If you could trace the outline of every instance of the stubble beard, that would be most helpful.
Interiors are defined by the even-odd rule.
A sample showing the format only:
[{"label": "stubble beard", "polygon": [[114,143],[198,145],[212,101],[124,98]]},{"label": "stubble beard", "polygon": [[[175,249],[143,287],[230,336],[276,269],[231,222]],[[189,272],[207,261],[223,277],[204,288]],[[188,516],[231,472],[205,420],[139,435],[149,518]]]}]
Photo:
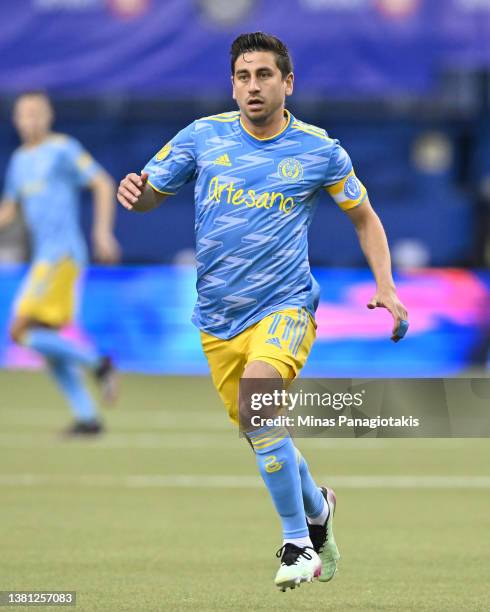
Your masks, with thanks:
[{"label": "stubble beard", "polygon": [[283,104],[281,107],[278,106],[272,109],[269,105],[264,106],[260,114],[250,114],[247,110],[245,105],[243,109],[239,109],[247,118],[252,124],[261,127],[268,124],[267,123],[278,109],[278,108],[283,108]]}]

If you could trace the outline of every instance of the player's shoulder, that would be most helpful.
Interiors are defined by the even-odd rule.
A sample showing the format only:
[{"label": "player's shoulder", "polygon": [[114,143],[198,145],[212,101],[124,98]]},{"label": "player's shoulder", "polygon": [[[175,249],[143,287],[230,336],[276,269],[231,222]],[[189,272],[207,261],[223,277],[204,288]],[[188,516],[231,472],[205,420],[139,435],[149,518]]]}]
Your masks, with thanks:
[{"label": "player's shoulder", "polygon": [[67,134],[56,132],[52,132],[49,137],[49,141],[54,144],[65,144],[75,139]]},{"label": "player's shoulder", "polygon": [[209,133],[210,130],[218,134],[225,134],[235,130],[240,119],[240,115],[239,111],[231,111],[218,114],[202,117],[198,119],[194,122],[194,130],[198,135],[201,130],[204,133]]},{"label": "player's shoulder", "polygon": [[195,120],[192,125],[191,135],[196,144],[204,144],[209,137],[230,137],[237,129],[240,117],[239,111],[231,111],[218,114],[201,117]]},{"label": "player's shoulder", "polygon": [[196,123],[203,122],[229,123],[233,123],[239,121],[240,115],[240,111],[229,111],[213,115],[207,116],[202,117],[196,120]]},{"label": "player's shoulder", "polygon": [[49,136],[48,140],[48,144],[54,148],[68,151],[73,150],[77,150],[81,148],[80,142],[74,137],[67,134],[54,132]]},{"label": "player's shoulder", "polygon": [[76,141],[76,139],[68,135],[63,133],[53,132],[48,136],[47,142],[55,146],[67,146],[74,141]]},{"label": "player's shoulder", "polygon": [[291,126],[291,130],[299,134],[303,135],[304,138],[310,140],[316,140],[324,143],[326,147],[332,147],[335,145],[336,141],[329,136],[325,129],[305,122],[294,117],[292,117]]},{"label": "player's shoulder", "polygon": [[24,145],[20,145],[17,147],[12,151],[10,159],[12,163],[18,163],[22,158],[24,154],[27,150],[25,146]]}]

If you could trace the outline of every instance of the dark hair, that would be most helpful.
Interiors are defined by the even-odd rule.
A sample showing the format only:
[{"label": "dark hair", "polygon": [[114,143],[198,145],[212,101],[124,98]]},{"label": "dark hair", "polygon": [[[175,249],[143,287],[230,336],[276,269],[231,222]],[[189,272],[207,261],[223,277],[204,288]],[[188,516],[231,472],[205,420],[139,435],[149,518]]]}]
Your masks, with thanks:
[{"label": "dark hair", "polygon": [[236,61],[239,56],[247,52],[256,51],[269,51],[273,53],[275,57],[277,66],[281,72],[282,78],[285,79],[287,75],[293,71],[293,64],[288,50],[285,44],[275,36],[262,32],[248,33],[242,34],[233,41],[230,52],[231,56],[231,71],[233,76]]}]

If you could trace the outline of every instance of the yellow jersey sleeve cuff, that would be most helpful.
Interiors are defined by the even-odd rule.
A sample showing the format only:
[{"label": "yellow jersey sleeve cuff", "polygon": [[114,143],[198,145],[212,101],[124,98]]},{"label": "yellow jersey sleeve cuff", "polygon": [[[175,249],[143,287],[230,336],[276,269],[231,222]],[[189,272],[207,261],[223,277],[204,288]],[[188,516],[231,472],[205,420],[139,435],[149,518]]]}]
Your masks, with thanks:
[{"label": "yellow jersey sleeve cuff", "polygon": [[173,192],[163,191],[156,187],[152,182],[148,180],[147,182],[152,188],[153,189],[159,193],[165,195],[175,195],[175,192]]},{"label": "yellow jersey sleeve cuff", "polygon": [[340,181],[331,185],[324,186],[324,188],[330,195],[342,210],[346,211],[356,207],[362,203],[367,196],[367,192],[365,187],[355,175],[354,170],[350,170],[352,171]]}]

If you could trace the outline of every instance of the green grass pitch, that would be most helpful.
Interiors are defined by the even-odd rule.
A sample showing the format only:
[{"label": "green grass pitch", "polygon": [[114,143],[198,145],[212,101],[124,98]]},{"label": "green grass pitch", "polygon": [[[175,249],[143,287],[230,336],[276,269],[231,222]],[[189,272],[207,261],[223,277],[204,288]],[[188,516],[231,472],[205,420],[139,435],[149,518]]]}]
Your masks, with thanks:
[{"label": "green grass pitch", "polygon": [[335,532],[342,556],[337,577],[329,584],[316,583],[280,594],[272,583],[278,564],[274,554],[281,543],[280,527],[266,490],[259,483],[251,450],[230,425],[208,378],[124,377],[120,407],[105,414],[109,432],[99,440],[61,442],[55,433],[69,422],[70,415],[45,373],[0,373],[0,590],[77,590],[77,610],[82,611],[272,611],[473,611],[490,609],[488,534],[490,530],[490,442],[486,440],[299,440],[299,444],[320,484],[334,484],[338,498]]}]

